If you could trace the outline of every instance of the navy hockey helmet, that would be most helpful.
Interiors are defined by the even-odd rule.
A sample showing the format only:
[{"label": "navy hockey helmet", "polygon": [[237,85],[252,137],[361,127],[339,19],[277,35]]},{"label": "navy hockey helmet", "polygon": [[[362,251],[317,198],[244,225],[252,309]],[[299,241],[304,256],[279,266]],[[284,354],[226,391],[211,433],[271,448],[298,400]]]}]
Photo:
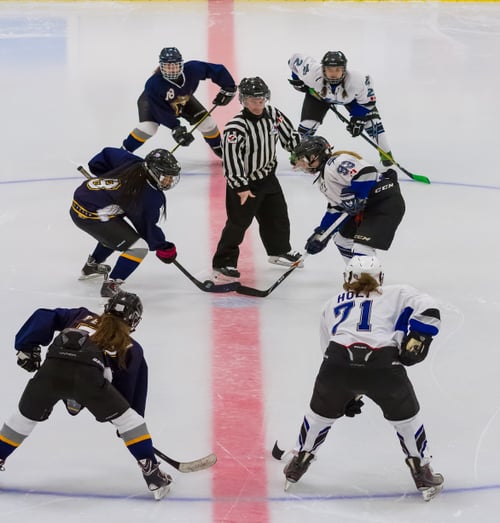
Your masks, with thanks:
[{"label": "navy hockey helmet", "polygon": [[141,300],[136,294],[120,291],[109,299],[104,308],[104,312],[118,317],[130,326],[131,331],[134,331],[141,320],[143,311],[143,306]]},{"label": "navy hockey helmet", "polygon": [[345,283],[349,283],[360,278],[361,274],[368,274],[374,278],[379,283],[377,284],[382,285],[384,278],[383,268],[380,262],[376,256],[353,256],[347,264],[344,271],[344,279]]},{"label": "navy hockey helmet", "polygon": [[[344,79],[346,71],[347,63],[347,59],[343,52],[339,51],[328,51],[323,57],[321,61],[321,65],[323,66],[323,75],[325,79],[330,83],[340,83]],[[325,67],[343,67],[344,71],[341,78],[332,80],[325,75]]]},{"label": "navy hockey helmet", "polygon": [[[302,140],[291,153],[290,161],[296,168],[308,173],[314,174],[322,169],[331,155],[331,151],[333,148],[326,139],[320,136],[305,136]],[[311,167],[311,164],[317,160],[319,162],[317,166]]]},{"label": "navy hockey helmet", "polygon": [[248,77],[242,79],[238,86],[239,96],[239,100],[242,104],[246,98],[265,98],[268,102],[270,99],[271,93],[269,88],[262,78],[258,77]]},{"label": "navy hockey helmet", "polygon": [[164,78],[168,80],[175,80],[181,75],[183,71],[183,67],[184,63],[182,55],[176,47],[167,47],[162,49],[159,56],[160,70]]},{"label": "navy hockey helmet", "polygon": [[174,156],[168,151],[164,149],[155,149],[146,156],[143,164],[146,169],[148,177],[154,184],[157,189],[165,191],[174,187],[180,181],[180,172],[181,168]]}]

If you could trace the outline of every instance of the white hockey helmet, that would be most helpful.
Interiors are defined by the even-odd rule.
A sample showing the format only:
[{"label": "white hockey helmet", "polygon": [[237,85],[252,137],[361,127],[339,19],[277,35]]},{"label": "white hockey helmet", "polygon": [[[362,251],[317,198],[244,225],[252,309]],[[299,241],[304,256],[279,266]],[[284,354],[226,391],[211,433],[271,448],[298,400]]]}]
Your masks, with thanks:
[{"label": "white hockey helmet", "polygon": [[344,273],[344,280],[346,283],[350,283],[354,280],[358,280],[363,273],[373,276],[380,285],[382,285],[384,277],[383,268],[377,257],[373,256],[353,256],[347,264]]}]

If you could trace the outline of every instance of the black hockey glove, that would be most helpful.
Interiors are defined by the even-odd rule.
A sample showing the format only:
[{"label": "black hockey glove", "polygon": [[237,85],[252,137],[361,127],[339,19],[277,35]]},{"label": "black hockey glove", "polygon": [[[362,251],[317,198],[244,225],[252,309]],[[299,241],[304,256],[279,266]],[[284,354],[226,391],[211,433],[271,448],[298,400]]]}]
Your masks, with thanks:
[{"label": "black hockey glove", "polygon": [[326,246],[331,238],[333,233],[329,235],[325,238],[321,240],[320,237],[325,231],[321,227],[317,227],[314,232],[306,241],[305,249],[307,253],[313,255],[318,253],[322,251]]},{"label": "black hockey glove", "polygon": [[16,355],[17,357],[17,364],[29,373],[37,371],[40,367],[41,363],[41,348],[38,346],[29,351],[18,351]]},{"label": "black hockey glove", "polygon": [[223,106],[227,105],[232,100],[235,95],[237,90],[236,86],[229,88],[222,89],[222,87],[212,102],[212,105]]},{"label": "black hockey glove", "polygon": [[354,116],[352,117],[351,117],[350,121],[346,127],[347,131],[354,137],[356,137],[360,135],[363,131],[365,126],[366,121],[366,117],[358,117]]},{"label": "black hockey glove", "polygon": [[288,81],[293,87],[295,89],[300,92],[307,93],[310,89],[305,85],[303,81],[299,79],[288,79]]},{"label": "black hockey glove", "polygon": [[366,204],[366,199],[360,198],[353,193],[350,188],[346,187],[347,188],[342,189],[340,198],[341,198],[340,204],[344,211],[348,213],[349,215],[354,216],[361,212],[364,208]]},{"label": "black hockey glove", "polygon": [[428,353],[429,348],[432,341],[432,336],[414,331],[410,331],[403,339],[401,343],[401,348],[399,358],[402,363],[406,366],[411,366],[424,360]]},{"label": "black hockey glove", "polygon": [[194,140],[194,136],[187,131],[186,127],[182,126],[178,126],[172,130],[172,135],[174,139],[179,145],[184,146],[189,146]]},{"label": "black hockey glove", "polygon": [[360,397],[358,398],[352,398],[348,403],[345,408],[345,416],[349,417],[353,417],[358,414],[361,414],[361,410],[364,404],[364,403]]}]

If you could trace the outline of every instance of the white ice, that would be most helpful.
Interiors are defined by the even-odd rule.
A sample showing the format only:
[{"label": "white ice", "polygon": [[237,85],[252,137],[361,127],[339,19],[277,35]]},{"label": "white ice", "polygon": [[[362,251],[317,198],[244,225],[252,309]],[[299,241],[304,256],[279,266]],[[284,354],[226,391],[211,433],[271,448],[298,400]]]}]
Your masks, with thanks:
[{"label": "white ice", "polygon": [[[333,246],[311,258],[265,300],[200,293],[175,267],[165,267],[151,254],[127,284],[144,299],[145,314],[136,336],[146,349],[150,372],[147,420],[157,446],[175,458],[188,460],[214,451],[224,460],[226,449],[211,437],[213,403],[231,398],[212,398],[212,316],[217,308],[257,310],[262,367],[263,433],[264,454],[250,458],[265,461],[264,496],[254,501],[268,507],[270,523],[334,522],[409,523],[497,523],[500,482],[500,354],[496,321],[500,318],[499,235],[495,208],[500,202],[497,156],[500,109],[498,98],[500,35],[500,7],[497,3],[371,2],[234,3],[234,77],[261,75],[272,88],[272,102],[299,123],[301,96],[288,86],[287,58],[296,51],[321,56],[328,49],[342,49],[348,57],[350,67],[371,74],[394,156],[404,168],[430,177],[430,187],[400,176],[408,210],[390,251],[381,255],[388,283],[405,282],[436,296],[442,304],[443,326],[426,362],[409,370],[419,398],[436,469],[447,479],[442,495],[426,505],[415,491],[396,437],[376,406],[368,401],[361,417],[338,421],[303,481],[284,493],[282,466],[268,454],[276,438],[285,447],[293,446],[321,359],[316,332],[320,308],[339,286],[343,264]],[[68,215],[72,192],[81,179],[75,168],[106,146],[118,146],[136,122],[136,100],[162,46],[177,45],[187,59],[207,59],[208,8],[204,2],[90,2],[84,3],[0,2],[0,96],[2,168],[0,172],[0,231],[2,254],[0,277],[1,339],[0,421],[14,410],[29,375],[15,365],[14,334],[35,308],[84,306],[99,310],[98,284],[76,281],[81,266],[94,243],[73,225]],[[246,493],[227,499],[227,515],[214,520],[213,470],[185,475],[173,472],[176,481],[169,497],[160,503],[153,502],[134,463],[109,426],[97,424],[87,412],[71,419],[59,405],[48,422],[40,424],[0,472],[0,517],[2,522],[164,521],[198,523],[241,522],[238,512]],[[200,278],[209,270],[215,238],[210,237],[208,185],[213,156],[199,137],[188,150],[177,150],[184,174],[181,184],[168,195],[169,217],[164,229],[177,245],[181,261]],[[287,197],[292,223],[292,245],[299,250],[320,219],[326,204],[308,176],[292,172],[282,151],[279,175]],[[254,226],[248,236],[254,269],[251,284],[265,289],[279,277],[282,269],[269,265]],[[337,148],[354,149],[376,163],[376,151],[360,139],[349,139],[341,123],[329,114],[321,131]],[[174,145],[169,133],[163,128],[138,153]],[[197,93],[209,107],[211,98],[205,83]],[[229,108],[235,113],[240,108],[235,100]],[[242,472],[246,456],[231,456],[242,463]]]}]

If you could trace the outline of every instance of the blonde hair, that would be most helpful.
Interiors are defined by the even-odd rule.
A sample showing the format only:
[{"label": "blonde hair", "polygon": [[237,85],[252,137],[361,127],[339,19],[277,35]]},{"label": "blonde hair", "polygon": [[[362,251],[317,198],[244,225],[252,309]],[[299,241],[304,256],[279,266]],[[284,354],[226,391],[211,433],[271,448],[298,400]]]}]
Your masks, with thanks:
[{"label": "blonde hair", "polygon": [[116,352],[119,367],[123,369],[126,368],[126,357],[128,350],[131,345],[130,330],[130,326],[118,317],[110,313],[104,313],[97,321],[96,331],[89,338],[100,347],[103,351]]},{"label": "blonde hair", "polygon": [[355,293],[364,293],[368,295],[371,292],[375,292],[379,294],[382,294],[381,290],[379,289],[380,285],[378,281],[371,275],[367,273],[361,273],[358,279],[343,283],[343,289],[346,291],[351,291]]},{"label": "blonde hair", "polygon": [[358,159],[362,159],[362,155],[361,157],[359,154],[352,151],[343,150],[339,150],[332,153],[331,156],[337,156],[341,154],[348,154],[357,158]]}]

